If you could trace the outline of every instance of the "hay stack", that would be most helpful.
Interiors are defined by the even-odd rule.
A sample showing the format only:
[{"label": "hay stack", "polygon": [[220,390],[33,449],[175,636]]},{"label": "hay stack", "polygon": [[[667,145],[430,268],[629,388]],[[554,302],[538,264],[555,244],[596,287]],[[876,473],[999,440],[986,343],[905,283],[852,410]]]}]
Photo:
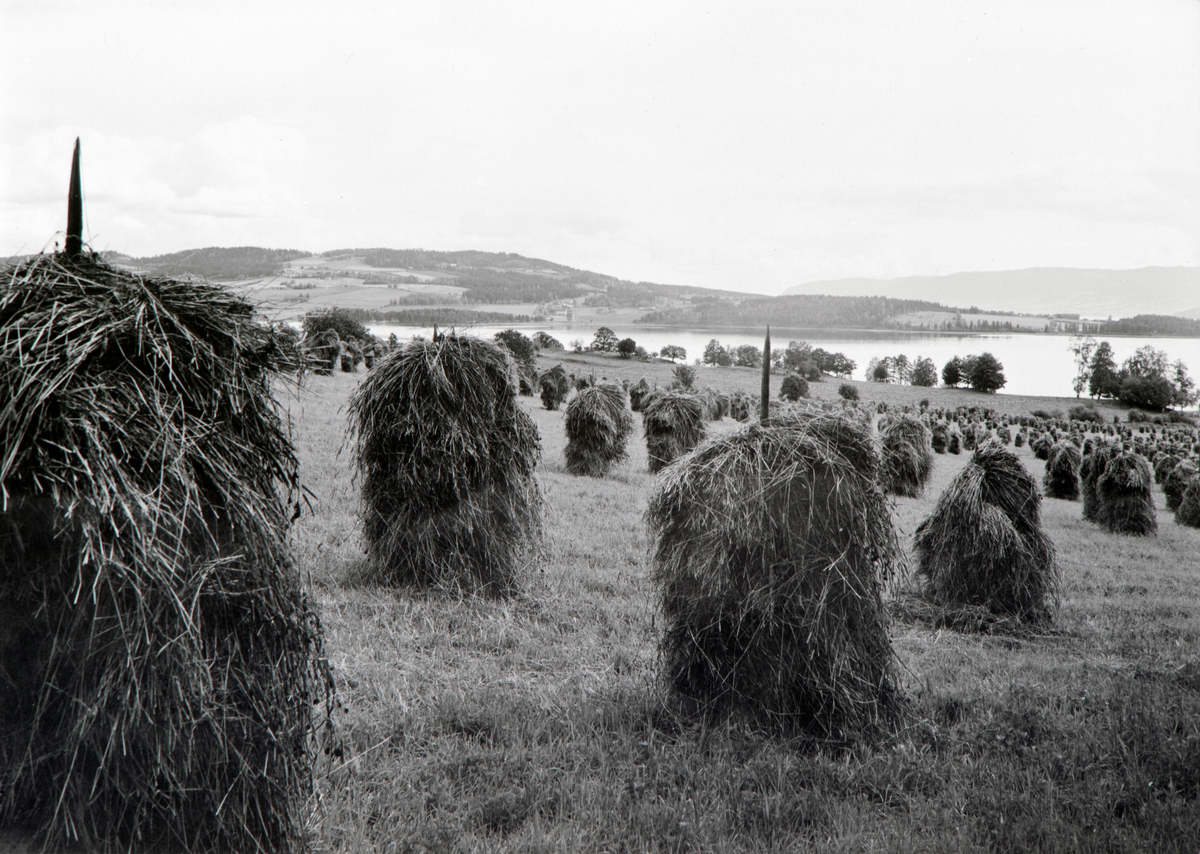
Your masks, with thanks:
[{"label": "hay stack", "polygon": [[667,392],[655,398],[643,411],[643,429],[648,451],[649,472],[656,473],[679,457],[695,448],[706,437],[703,402],[694,395],[677,392]]},{"label": "hay stack", "polygon": [[780,397],[784,400],[793,402],[797,400],[808,396],[808,383],[806,379],[798,374],[794,373],[789,373],[784,378],[780,386]]},{"label": "hay stack", "polygon": [[984,607],[991,612],[1034,622],[1050,619],[1059,581],[1053,544],[1041,528],[1040,513],[1041,498],[1035,480],[1014,455],[994,440],[980,447],[939,498],[933,513],[918,526],[913,540],[919,562],[918,573],[927,579],[926,596],[941,607]]},{"label": "hay stack", "polygon": [[1096,482],[1096,493],[1099,500],[1099,522],[1110,532],[1144,536],[1157,534],[1156,512],[1153,500],[1153,475],[1147,460],[1138,454],[1126,450],[1113,455],[1107,462]]},{"label": "hay stack", "polygon": [[571,386],[570,381],[563,368],[561,364],[555,366],[541,376],[538,382],[540,390],[540,395],[544,408],[551,411],[556,411],[569,394]]},{"label": "hay stack", "polygon": [[921,494],[933,471],[930,431],[919,419],[911,415],[903,415],[888,422],[880,431],[882,456],[881,482],[885,492],[901,496],[916,497]]},{"label": "hay stack", "polygon": [[737,391],[730,396],[729,413],[731,417],[740,422],[745,422],[749,420],[751,415],[753,402],[751,396],[742,391]]},{"label": "hay stack", "polygon": [[1165,496],[1167,509],[1172,512],[1178,509],[1185,490],[1189,482],[1197,477],[1198,469],[1196,462],[1191,459],[1186,458],[1178,461],[1163,480],[1163,489]]},{"label": "hay stack", "polygon": [[900,706],[881,596],[881,577],[895,572],[902,558],[883,494],[876,483],[879,463],[867,426],[833,414],[804,419],[782,417],[767,428],[754,423],[710,441],[665,470],[645,517],[655,542],[652,577],[660,592],[665,628],[660,650],[665,682],[689,703],[710,714],[740,711],[774,728],[838,738],[871,737],[896,717]]},{"label": "hay stack", "polygon": [[933,426],[931,430],[931,446],[933,451],[939,454],[945,454],[947,449],[948,439],[948,429],[947,424],[943,421],[937,421]]},{"label": "hay stack", "polygon": [[298,369],[299,353],[286,337],[257,322],[254,306],[220,287],[135,276],[109,268],[98,257],[39,256],[0,273],[0,437],[0,785],[0,826],[32,829],[47,848],[233,851],[305,849],[315,704],[324,701],[327,723],[332,690],[318,619],[307,603],[285,536],[298,494],[298,461],[271,394],[272,376]]},{"label": "hay stack", "polygon": [[625,393],[619,385],[602,382],[579,391],[566,409],[566,434],[568,441],[565,452],[567,470],[573,474],[602,478],[616,465],[627,458],[626,446],[633,429],[633,418],[625,403]]},{"label": "hay stack", "polygon": [[651,387],[644,376],[638,382],[629,388],[630,407],[633,412],[642,412],[645,406],[646,398],[651,394]]},{"label": "hay stack", "polygon": [[1043,483],[1044,492],[1047,497],[1073,501],[1078,500],[1080,495],[1080,471],[1082,460],[1082,455],[1077,445],[1067,441],[1059,441],[1052,446],[1047,462]]},{"label": "hay stack", "polygon": [[493,342],[452,334],[435,335],[432,341],[413,341],[382,359],[354,393],[348,408],[355,461],[362,486],[362,517],[371,577],[380,582],[496,596],[516,591],[520,566],[540,541],[542,498],[533,472],[540,455],[540,438],[531,418],[516,401],[515,370],[508,354]]},{"label": "hay stack", "polygon": [[330,376],[341,363],[343,344],[336,330],[327,329],[306,340],[304,346],[308,365],[315,374],[326,376]]},{"label": "hay stack", "polygon": [[1193,477],[1187,484],[1182,494],[1179,505],[1175,511],[1175,521],[1179,524],[1195,528],[1200,528],[1200,477]]},{"label": "hay stack", "polygon": [[1082,507],[1082,519],[1099,523],[1101,519],[1101,504],[1097,489],[1098,481],[1109,461],[1120,450],[1116,446],[1097,442],[1092,452],[1083,456],[1080,472]]},{"label": "hay stack", "polygon": [[962,435],[956,427],[952,426],[949,431],[946,449],[948,453],[955,455],[960,455],[962,448]]}]

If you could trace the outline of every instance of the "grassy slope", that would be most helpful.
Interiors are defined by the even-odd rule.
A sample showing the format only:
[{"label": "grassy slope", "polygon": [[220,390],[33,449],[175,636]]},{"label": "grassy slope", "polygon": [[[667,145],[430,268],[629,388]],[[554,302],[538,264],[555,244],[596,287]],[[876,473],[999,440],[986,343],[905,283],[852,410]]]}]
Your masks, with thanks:
[{"label": "grassy slope", "polygon": [[[1200,836],[1200,622],[1197,618],[1200,531],[1178,528],[1159,502],[1160,535],[1147,540],[1111,536],[1080,520],[1079,504],[1046,499],[1043,513],[1066,579],[1056,631],[1034,638],[964,636],[897,621],[891,629],[912,711],[910,727],[882,749],[843,752],[756,734],[735,723],[707,729],[679,726],[655,685],[656,623],[642,516],[652,486],[638,422],[630,460],[606,480],[575,478],[564,472],[562,413],[531,409],[543,437],[544,460],[538,471],[548,508],[546,554],[529,572],[525,596],[509,602],[461,601],[354,585],[347,580],[362,560],[348,451],[336,456],[344,431],[343,405],[361,374],[310,378],[300,399],[291,402],[306,481],[316,494],[315,508],[296,525],[296,548],[318,598],[343,701],[343,727],[357,754],[350,763],[322,768],[321,797],[312,818],[317,850],[374,851],[733,851],[810,849],[820,851],[1194,851]],[[965,456],[937,456],[933,482],[922,499],[897,499],[895,516],[905,543]],[[861,385],[864,398],[889,396],[1018,407],[1021,399],[947,391]],[[599,360],[596,373],[614,376],[669,372],[669,367]],[[701,371],[704,384],[754,388],[753,371]],[[837,381],[812,386],[819,397],[836,395]],[[1022,459],[1039,478],[1044,466],[1022,449]],[[1045,409],[1072,403],[1031,399]]]}]

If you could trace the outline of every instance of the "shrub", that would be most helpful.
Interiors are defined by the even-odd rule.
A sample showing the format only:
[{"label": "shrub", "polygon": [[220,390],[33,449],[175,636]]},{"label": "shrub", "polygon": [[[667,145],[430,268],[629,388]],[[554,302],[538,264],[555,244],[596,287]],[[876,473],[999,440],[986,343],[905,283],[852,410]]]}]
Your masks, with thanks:
[{"label": "shrub", "polygon": [[672,370],[672,374],[675,382],[679,388],[685,391],[691,391],[693,388],[698,375],[696,370],[693,366],[685,364],[676,365]]},{"label": "shrub", "polygon": [[1104,419],[1100,412],[1094,407],[1085,405],[1076,405],[1069,408],[1068,413],[1069,418],[1073,420],[1095,423],[1101,423]]},{"label": "shrub", "polygon": [[839,396],[848,401],[859,401],[859,392],[857,386],[849,383],[843,383],[839,385],[838,392]]},{"label": "shrub", "polygon": [[785,400],[794,401],[808,396],[808,381],[803,377],[794,373],[789,373],[783,380],[780,386],[780,397]]}]

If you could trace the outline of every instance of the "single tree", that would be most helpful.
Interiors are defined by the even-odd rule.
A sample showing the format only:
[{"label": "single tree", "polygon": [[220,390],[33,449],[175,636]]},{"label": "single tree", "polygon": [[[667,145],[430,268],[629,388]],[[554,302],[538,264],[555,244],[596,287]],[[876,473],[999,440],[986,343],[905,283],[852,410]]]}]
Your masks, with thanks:
[{"label": "single tree", "polygon": [[619,341],[616,348],[618,354],[621,358],[626,359],[630,358],[637,350],[637,345],[635,340],[627,337]]},{"label": "single tree", "polygon": [[678,345],[664,345],[660,351],[660,358],[668,359],[674,362],[678,360],[686,360],[686,349]]},{"label": "single tree", "polygon": [[742,345],[736,348],[734,357],[736,366],[754,368],[761,367],[762,363],[762,350],[758,347],[754,345]]},{"label": "single tree", "polygon": [[932,359],[918,357],[912,370],[911,381],[912,385],[922,387],[932,387],[936,385],[937,381],[937,369],[935,364]]},{"label": "single tree", "polygon": [[591,347],[593,351],[606,352],[612,352],[616,350],[619,340],[611,329],[607,327],[600,327],[596,332]]},{"label": "single tree", "polygon": [[712,339],[706,346],[703,355],[703,363],[708,365],[719,366],[727,366],[731,365],[733,361],[727,349],[721,345],[717,339]]},{"label": "single tree", "polygon": [[963,381],[962,370],[962,360],[957,356],[953,357],[944,365],[941,373],[943,385],[950,387],[956,387]]},{"label": "single tree", "polygon": [[1092,355],[1097,346],[1097,340],[1090,336],[1080,335],[1073,335],[1070,340],[1069,348],[1074,355],[1077,373],[1072,386],[1077,398],[1081,396],[1082,391],[1087,389],[1090,375],[1090,363]]},{"label": "single tree", "polygon": [[1111,345],[1106,341],[1101,341],[1094,350],[1089,364],[1089,395],[1093,397],[1116,397],[1120,390],[1120,381]]},{"label": "single tree", "polygon": [[1003,366],[992,354],[985,352],[975,359],[968,378],[971,388],[978,392],[993,393],[1007,383],[1003,371]]},{"label": "single tree", "polygon": [[494,341],[509,353],[517,364],[523,367],[532,367],[535,362],[536,347],[532,339],[515,329],[508,329],[494,334]]}]

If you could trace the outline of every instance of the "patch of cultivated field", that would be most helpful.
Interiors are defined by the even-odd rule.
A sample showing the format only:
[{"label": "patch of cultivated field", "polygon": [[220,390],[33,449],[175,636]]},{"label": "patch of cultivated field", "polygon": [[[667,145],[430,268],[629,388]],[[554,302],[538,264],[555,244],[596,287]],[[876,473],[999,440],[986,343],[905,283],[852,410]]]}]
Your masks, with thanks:
[{"label": "patch of cultivated field", "polygon": [[[1176,526],[1157,487],[1159,535],[1148,540],[1110,535],[1081,520],[1079,503],[1045,499],[1042,514],[1064,575],[1060,614],[1053,629],[1037,636],[968,636],[893,619],[891,633],[909,706],[908,725],[886,744],[848,749],[767,735],[738,722],[702,727],[681,722],[656,680],[657,614],[642,516],[656,479],[649,474],[638,414],[629,460],[606,479],[575,478],[565,472],[563,412],[547,412],[523,397],[541,433],[544,456],[537,473],[546,501],[545,553],[527,569],[523,595],[509,601],[458,600],[355,583],[363,557],[349,450],[342,450],[346,401],[362,374],[310,377],[289,406],[313,506],[294,527],[295,547],[320,612],[343,706],[338,718],[354,756],[323,762],[310,826],[320,851],[928,851],[1125,851],[1196,852],[1200,837],[1200,531]],[[1025,412],[1075,403],[856,383],[864,399],[951,406],[989,405]],[[934,478],[923,497],[895,499],[894,516],[904,544],[968,456],[935,455]],[[553,353],[568,371],[666,383],[671,367]],[[700,385],[755,390],[757,371],[701,369]],[[1045,466],[1022,447],[1019,456],[1039,481]],[[839,382],[812,384],[815,397],[834,398]],[[736,429],[728,419],[711,430]]]}]

